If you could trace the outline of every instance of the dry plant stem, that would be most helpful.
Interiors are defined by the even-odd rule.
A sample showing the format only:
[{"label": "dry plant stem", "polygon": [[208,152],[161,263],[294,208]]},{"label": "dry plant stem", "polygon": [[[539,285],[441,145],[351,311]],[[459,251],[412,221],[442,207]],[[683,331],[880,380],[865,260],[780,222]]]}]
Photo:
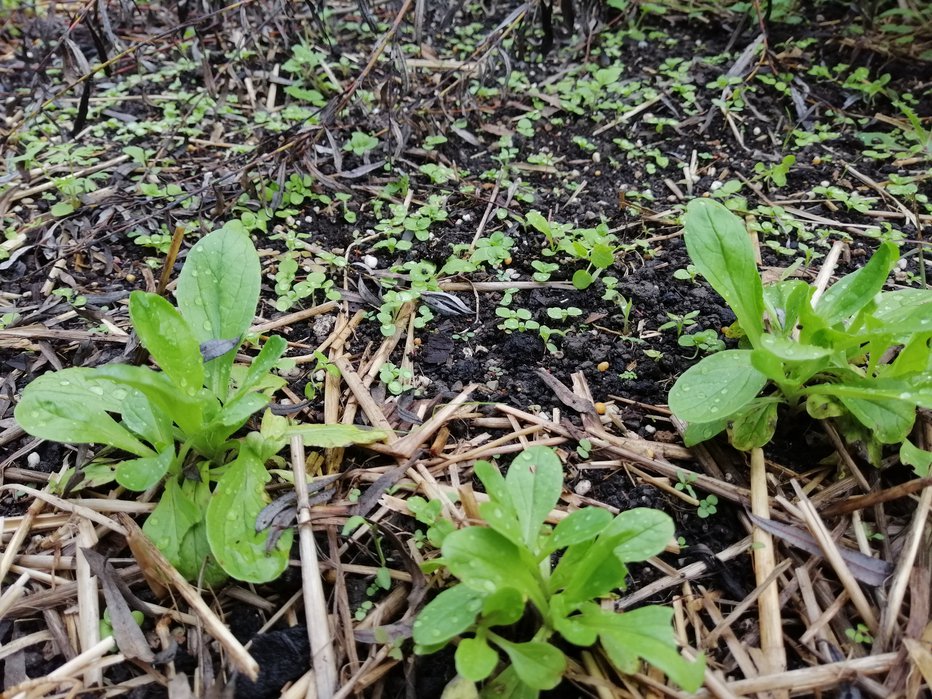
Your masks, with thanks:
[{"label": "dry plant stem", "polygon": [[[726,687],[737,696],[746,696],[758,693],[778,691],[790,692],[794,695],[810,695],[813,690],[825,690],[857,678],[862,675],[879,674],[889,670],[900,661],[898,653],[886,653],[868,657],[821,665],[815,667],[790,671],[730,682]],[[707,691],[699,691],[690,699],[707,699],[715,694]]]},{"label": "dry plant stem", "polygon": [[[297,517],[299,533],[299,548],[302,567],[302,587],[304,594],[304,601],[316,693],[317,699],[331,699],[337,688],[338,673],[329,616],[320,573],[316,544],[310,522],[311,518],[307,487],[304,444],[301,436],[296,436],[291,439],[291,460],[297,498]],[[308,697],[313,696],[309,688]]]},{"label": "dry plant stem", "polygon": [[341,356],[334,359],[333,363],[340,370],[343,380],[349,387],[366,416],[374,427],[386,431],[389,437],[389,442],[395,442],[395,433],[381,409],[375,401],[347,358]]},{"label": "dry plant stem", "polygon": [[[88,520],[80,518],[77,523],[77,541],[79,553],[76,562],[76,576],[78,587],[78,608],[80,651],[85,651],[95,646],[100,640],[99,625],[100,615],[98,592],[98,579],[93,575],[81,549],[93,549],[97,542],[97,537],[92,524]],[[84,674],[84,682],[87,687],[99,685],[103,679],[100,670],[91,665]]]},{"label": "dry plant stem", "polygon": [[271,321],[254,325],[249,329],[248,333],[263,333],[280,328],[320,315],[331,312],[337,308],[339,304],[337,301],[331,301],[306,309],[288,314]]},{"label": "dry plant stem", "polygon": [[[113,642],[110,637],[99,642],[79,655],[55,669],[44,678],[26,681],[20,685],[10,688],[1,695],[2,699],[26,699],[31,696],[36,696],[29,689],[36,686],[52,687],[58,682],[72,684],[74,676],[85,671],[90,665],[95,665],[98,669],[102,669],[100,659],[111,652]],[[116,654],[107,658],[107,665],[111,665],[125,662],[125,658],[120,654]]]},{"label": "dry plant stem", "polygon": [[[760,593],[758,602],[760,622],[761,644],[765,665],[760,669],[767,674],[780,673],[786,670],[786,654],[783,640],[782,619],[779,598],[779,590],[775,580]],[[754,515],[764,519],[770,519],[769,497],[767,489],[766,468],[763,450],[755,447],[751,453],[751,508]],[[776,565],[774,545],[771,535],[755,526],[752,531],[753,546],[752,555],[757,585],[762,585],[770,576]]]},{"label": "dry plant stem", "polygon": [[[672,575],[662,578],[642,587],[637,591],[618,600],[614,605],[620,609],[625,609],[652,597],[660,592],[680,584],[684,581],[698,577],[707,571],[708,567],[704,562],[696,562],[679,569]],[[719,561],[726,562],[746,552],[751,544],[751,537],[746,537],[716,555]]]},{"label": "dry plant stem", "polygon": [[793,484],[799,499],[797,506],[808,528],[817,541],[825,557],[834,570],[840,581],[850,596],[855,607],[872,634],[877,634],[879,630],[879,624],[867,598],[850,572],[834,540],[822,521],[813,505],[800,490],[798,485],[794,480]]},{"label": "dry plant stem", "polygon": [[907,540],[901,552],[890,590],[887,603],[882,612],[880,636],[878,640],[881,648],[890,647],[909,581],[910,574],[919,551],[919,547],[925,536],[925,530],[932,504],[932,487],[926,487],[920,497],[909,532]]},{"label": "dry plant stem", "polygon": [[868,508],[875,505],[902,498],[912,493],[928,488],[932,485],[932,475],[923,478],[917,479],[880,491],[860,496],[851,497],[828,506],[820,510],[820,514],[824,517],[831,517]]},{"label": "dry plant stem", "polygon": [[164,586],[173,588],[186,600],[209,634],[214,637],[229,655],[232,663],[239,671],[254,681],[258,677],[259,665],[230,631],[227,625],[218,617],[204,600],[199,590],[190,584],[171,564],[162,553],[145,535],[132,518],[121,513],[118,518],[127,531],[127,539],[132,542],[134,550],[144,551],[145,557],[155,568],[148,573],[161,581]]},{"label": "dry plant stem", "polygon": [[389,445],[397,457],[401,459],[410,459],[417,450],[434,435],[469,398],[478,384],[469,384],[452,400],[435,413],[431,418],[405,437],[395,441]]},{"label": "dry plant stem", "polygon": [[[21,486],[12,485],[0,487],[0,491],[7,489],[19,489],[34,495],[35,499],[30,505],[25,514],[14,531],[11,540],[8,544],[0,561],[0,581],[5,579],[19,550],[26,538],[33,530],[33,525],[45,506],[45,498],[35,495],[45,495],[44,491],[39,491]],[[62,464],[58,477],[62,477],[68,467],[67,462]],[[4,518],[0,518],[1,523]]]},{"label": "dry plant stem", "polygon": [[811,304],[814,308],[818,301],[825,292],[837,265],[841,253],[846,243],[836,240],[826,257],[814,283],[814,290],[811,300]]}]

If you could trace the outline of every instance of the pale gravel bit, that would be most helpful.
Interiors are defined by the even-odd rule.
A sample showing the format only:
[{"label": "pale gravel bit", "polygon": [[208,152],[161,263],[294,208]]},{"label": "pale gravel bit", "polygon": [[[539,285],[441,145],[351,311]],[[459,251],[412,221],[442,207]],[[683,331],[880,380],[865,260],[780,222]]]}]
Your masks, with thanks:
[{"label": "pale gravel bit", "polygon": [[590,492],[592,488],[592,482],[587,479],[583,479],[578,482],[574,487],[574,491],[577,495],[584,496]]},{"label": "pale gravel bit", "polygon": [[335,322],[335,317],[330,315],[324,315],[316,317],[312,326],[312,331],[319,342],[321,342],[328,337],[334,326]]}]

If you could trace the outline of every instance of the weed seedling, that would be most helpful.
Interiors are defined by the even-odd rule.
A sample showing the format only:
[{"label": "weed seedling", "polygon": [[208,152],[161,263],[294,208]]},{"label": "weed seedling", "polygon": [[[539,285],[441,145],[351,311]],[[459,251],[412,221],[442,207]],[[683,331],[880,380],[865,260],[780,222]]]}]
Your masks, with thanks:
[{"label": "weed seedling", "polygon": [[[515,458],[504,478],[495,465],[482,461],[475,463],[475,473],[484,485],[490,501],[478,505],[485,526],[471,526],[449,533],[442,542],[442,558],[427,565],[432,569],[444,566],[458,582],[435,597],[418,615],[412,627],[417,654],[434,653],[459,637],[454,658],[458,674],[470,682],[487,682],[483,691],[500,696],[519,696],[531,699],[559,684],[568,665],[565,653],[572,647],[586,648],[599,643],[609,661],[623,673],[637,672],[642,658],[662,671],[687,691],[695,691],[703,680],[704,658],[690,663],[677,653],[672,626],[672,609],[650,605],[620,614],[598,602],[626,584],[627,563],[657,555],[674,536],[674,524],[669,516],[657,510],[634,508],[614,517],[602,508],[587,507],[571,513],[554,527],[545,522],[563,490],[563,468],[552,448],[531,446]],[[532,630],[530,636],[514,637],[511,629],[520,621]]]}]

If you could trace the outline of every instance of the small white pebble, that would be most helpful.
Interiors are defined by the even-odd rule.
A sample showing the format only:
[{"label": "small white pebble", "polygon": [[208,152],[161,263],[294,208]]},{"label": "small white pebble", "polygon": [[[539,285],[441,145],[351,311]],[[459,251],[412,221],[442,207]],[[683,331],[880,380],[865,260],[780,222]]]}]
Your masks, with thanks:
[{"label": "small white pebble", "polygon": [[593,162],[596,163],[600,163],[601,159],[601,155],[598,151],[594,151],[596,152],[593,152],[591,157]]},{"label": "small white pebble", "polygon": [[373,255],[367,253],[362,260],[364,265],[369,269],[374,270],[378,268],[378,259]]},{"label": "small white pebble", "polygon": [[825,187],[826,187],[830,186],[830,182],[827,180],[823,180],[820,182],[820,186]]},{"label": "small white pebble", "polygon": [[27,457],[27,463],[30,468],[36,468],[41,462],[41,458],[39,454],[35,452],[31,452]]},{"label": "small white pebble", "polygon": [[710,188],[711,191],[715,191],[719,189],[724,185],[721,181],[716,180],[711,183]]},{"label": "small white pebble", "polygon": [[578,482],[574,487],[574,492],[578,495],[583,496],[587,494],[591,491],[592,487],[592,481],[585,479]]},{"label": "small white pebble", "polygon": [[761,131],[760,127],[756,126],[752,129],[753,135],[757,136],[761,134]]},{"label": "small white pebble", "polygon": [[651,436],[655,434],[657,430],[654,426],[650,425],[646,425],[643,429],[644,433],[649,436]]}]

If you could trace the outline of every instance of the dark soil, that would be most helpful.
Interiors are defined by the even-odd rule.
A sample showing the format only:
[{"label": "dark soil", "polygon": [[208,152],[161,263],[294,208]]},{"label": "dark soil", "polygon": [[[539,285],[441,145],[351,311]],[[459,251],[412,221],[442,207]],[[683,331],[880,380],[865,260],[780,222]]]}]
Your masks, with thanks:
[{"label": "dark soil", "polygon": [[[255,198],[245,172],[259,173],[270,183],[293,172],[314,174],[316,194],[333,193],[330,183],[349,193],[357,221],[347,224],[340,209],[309,201],[293,207],[296,230],[309,230],[316,249],[342,252],[378,225],[370,200],[387,184],[406,173],[417,186],[413,208],[439,190],[417,168],[430,161],[470,173],[446,188],[448,220],[435,224],[431,241],[394,254],[359,245],[348,262],[374,254],[380,271],[412,261],[443,264],[457,245],[472,242],[493,194],[505,217],[490,216],[482,236],[500,232],[515,238],[508,261],[467,276],[470,282],[529,280],[547,240],[518,218],[532,208],[583,228],[603,222],[630,246],[604,274],[618,277],[617,291],[632,303],[628,319],[599,280],[586,290],[549,286],[515,292],[510,308],[526,308],[535,320],[566,333],[549,350],[537,332],[505,332],[496,311],[503,293],[453,291],[472,313],[435,319],[417,332],[418,346],[410,357],[417,379],[416,399],[450,397],[475,382],[474,401],[547,412],[566,408],[536,372],[544,368],[568,386],[574,372],[583,372],[595,401],[609,403],[631,435],[659,441],[677,441],[676,430],[660,409],[674,380],[697,359],[695,349],[679,346],[676,330],[657,330],[672,317],[698,312],[686,332],[724,331],[736,318],[706,284],[673,277],[690,263],[676,222],[683,195],[682,168],[697,150],[705,155],[691,189],[698,196],[738,176],[759,183],[743,190],[748,210],[769,200],[791,199],[810,213],[834,218],[849,241],[849,253],[837,273],[857,268],[870,254],[876,239],[850,233],[878,219],[826,205],[808,193],[822,182],[863,191],[846,164],[879,182],[904,167],[867,157],[852,125],[836,139],[797,148],[789,143],[794,127],[811,133],[812,123],[861,119],[872,130],[886,127],[872,115],[903,118],[884,96],[869,103],[863,95],[805,75],[809,65],[846,63],[891,75],[890,91],[916,94],[918,115],[932,114],[932,65],[843,40],[844,12],[840,4],[793,26],[773,24],[762,72],[785,71],[806,85],[807,122],[801,124],[789,97],[761,84],[738,121],[743,143],[711,102],[721,90],[703,88],[726,72],[757,33],[756,26],[725,15],[696,22],[672,15],[638,17],[640,35],[608,40],[631,17],[608,15],[609,29],[588,39],[557,29],[556,46],[546,57],[531,48],[509,66],[541,86],[588,56],[599,66],[623,65],[622,81],[651,80],[665,60],[727,55],[722,61],[696,60],[687,75],[699,92],[702,112],[690,117],[671,90],[673,80],[646,115],[671,120],[662,128],[638,118],[599,133],[608,117],[552,110],[563,124],[540,120],[530,138],[515,131],[518,118],[551,105],[519,90],[481,99],[458,87],[462,100],[436,98],[438,90],[456,77],[421,73],[410,94],[390,96],[402,89],[388,64],[381,65],[366,87],[387,101],[383,109],[354,104],[334,127],[341,139],[357,129],[380,134],[383,145],[365,158],[343,153],[341,164],[315,150],[296,124],[279,134],[255,127],[259,153],[294,144],[283,153],[259,161],[210,148],[202,137],[171,138],[152,132],[136,142],[175,161],[160,177],[199,194],[197,208],[150,203],[137,192],[129,165],[109,168],[76,214],[28,229],[29,245],[0,263],[0,313],[20,314],[13,326],[86,332],[106,321],[128,330],[125,300],[132,289],[154,287],[160,256],[127,240],[127,231],[191,223],[197,234],[230,217],[236,197]],[[45,442],[31,449],[31,438],[18,432],[12,414],[17,394],[33,377],[60,366],[91,366],[132,359],[137,343],[101,335],[78,340],[53,333],[28,339],[5,335],[0,343],[0,469],[18,468],[41,476],[84,458],[86,450]],[[674,568],[721,551],[747,535],[736,508],[722,501],[715,516],[701,519],[694,508],[618,470],[591,470],[566,483],[571,490],[583,477],[592,483],[586,497],[612,508],[655,507],[670,513],[687,548],[664,558]],[[60,83],[42,71],[61,64],[60,54],[47,55],[64,29],[63,18],[30,18],[26,24],[0,26],[0,45],[12,48],[0,64],[0,87],[11,128],[20,113]],[[281,626],[257,639],[252,649],[264,668],[258,686],[236,683],[236,697],[270,697],[307,669],[305,628]],[[803,417],[786,415],[769,458],[790,469],[803,470],[833,451],[822,432]],[[453,673],[448,652],[402,662],[387,687],[391,696],[437,697]],[[495,142],[504,131],[512,134],[524,165],[529,156],[547,154],[558,164],[548,170],[521,168],[522,185],[536,194],[531,205],[475,174],[500,169]],[[239,21],[221,17],[196,26],[218,81],[227,79],[231,64],[244,77],[267,66],[259,56],[236,63],[224,59],[222,32]],[[747,559],[715,567],[700,583],[729,599],[742,600],[755,585]],[[275,319],[275,260],[287,249],[285,241],[256,237],[268,263],[260,317]],[[9,206],[0,192],[0,212],[13,230],[46,213],[52,203],[37,195]],[[761,244],[763,269],[786,269],[801,241],[794,229],[772,238],[785,252]],[[755,174],[756,163],[772,165],[789,152],[797,158],[785,189],[770,192]],[[161,9],[138,9],[116,22],[117,34],[170,25],[173,19]],[[433,12],[431,41],[437,54],[469,58]],[[505,3],[488,15],[472,5],[454,23],[494,28],[516,3]],[[129,99],[114,110],[124,119],[144,122],[162,112],[149,99]],[[383,340],[376,322],[366,322],[353,335],[346,350],[356,357]],[[100,86],[161,67],[125,55]],[[322,339],[306,321],[278,331],[294,344],[314,348]],[[237,606],[229,619],[235,635],[248,640],[263,623]],[[358,36],[331,45],[332,57],[366,55],[370,47]],[[345,291],[349,310],[368,307],[356,297],[360,267],[349,266]],[[39,677],[62,661],[30,652],[24,671]],[[287,60],[288,29],[268,42],[272,63]],[[176,89],[204,90],[204,68],[184,72]],[[30,502],[0,495],[0,516],[21,515]],[[631,568],[632,590],[661,575],[646,564]],[[267,598],[284,599],[297,587],[294,578],[263,589]],[[298,396],[314,373],[304,364],[288,380]],[[580,263],[562,258],[551,281],[567,282]],[[549,318],[546,310],[574,307],[583,313],[564,322]],[[91,57],[96,51],[93,37],[77,30],[71,36]],[[433,152],[421,148],[422,137],[440,133],[450,137]],[[922,234],[896,218],[891,227],[909,241]],[[383,158],[389,163],[357,178],[345,174]],[[240,143],[244,133],[217,130],[212,140]],[[568,684],[545,696],[586,696],[578,686]],[[309,419],[321,419],[324,406],[319,396],[306,408]],[[448,124],[462,118],[471,140],[456,137]],[[615,139],[636,142],[640,155],[627,156]],[[653,170],[653,148],[674,164]],[[815,261],[796,270],[810,280],[819,269]],[[9,642],[13,624],[1,622],[0,642]],[[77,142],[103,143],[92,131],[83,131]],[[741,474],[743,456],[730,454],[733,471]],[[391,128],[400,128],[407,140],[394,145]],[[410,520],[399,515],[390,525],[410,529]],[[49,294],[48,281],[73,296]],[[578,136],[592,144],[591,154],[579,148]],[[540,29],[530,26],[527,36],[541,41]],[[918,255],[903,270],[915,276]],[[824,254],[830,242],[809,243]],[[144,97],[144,85],[127,95]],[[107,117],[95,112],[88,126]],[[674,590],[652,602],[668,602]],[[117,146],[100,159],[120,154]]]}]

